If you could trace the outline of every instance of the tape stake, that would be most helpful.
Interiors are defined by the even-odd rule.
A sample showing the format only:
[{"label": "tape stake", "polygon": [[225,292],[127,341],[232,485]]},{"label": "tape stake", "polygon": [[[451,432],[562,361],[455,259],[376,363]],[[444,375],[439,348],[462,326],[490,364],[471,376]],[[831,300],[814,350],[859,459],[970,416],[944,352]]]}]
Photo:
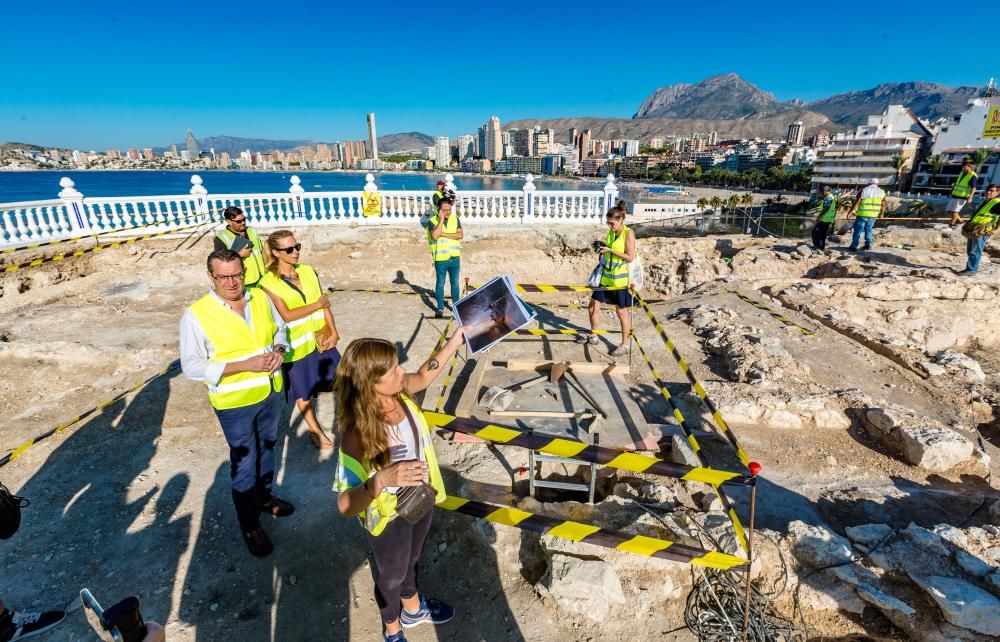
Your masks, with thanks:
[{"label": "tape stake", "polygon": [[632,452],[594,445],[535,432],[528,433],[513,427],[494,424],[471,418],[461,418],[437,412],[424,411],[424,416],[429,425],[469,435],[499,444],[519,447],[561,457],[574,459],[616,469],[660,475],[690,481],[702,482],[715,486],[720,484],[745,485],[752,483],[752,477],[737,473],[702,467],[693,467]]},{"label": "tape stake", "polygon": [[662,539],[632,534],[583,523],[558,519],[505,506],[450,495],[437,507],[497,524],[577,542],[581,542],[640,555],[711,568],[727,570],[746,571],[748,567],[747,560],[724,553],[706,550]]},{"label": "tape stake", "polygon": [[88,417],[145,386],[157,379],[179,368],[181,362],[176,360],[163,370],[97,406],[88,410],[71,420],[59,425],[48,431],[24,442],[7,454],[0,458],[0,467],[4,466],[20,456],[31,447],[42,441],[79,423]]}]

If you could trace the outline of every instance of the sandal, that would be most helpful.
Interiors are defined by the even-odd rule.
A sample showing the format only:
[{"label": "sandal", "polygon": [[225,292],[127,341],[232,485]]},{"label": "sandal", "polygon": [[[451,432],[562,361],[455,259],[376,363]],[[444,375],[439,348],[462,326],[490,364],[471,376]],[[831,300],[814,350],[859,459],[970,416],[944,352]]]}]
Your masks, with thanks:
[{"label": "sandal", "polygon": [[333,442],[323,432],[317,433],[309,431],[308,434],[317,450],[328,450],[333,448]]}]

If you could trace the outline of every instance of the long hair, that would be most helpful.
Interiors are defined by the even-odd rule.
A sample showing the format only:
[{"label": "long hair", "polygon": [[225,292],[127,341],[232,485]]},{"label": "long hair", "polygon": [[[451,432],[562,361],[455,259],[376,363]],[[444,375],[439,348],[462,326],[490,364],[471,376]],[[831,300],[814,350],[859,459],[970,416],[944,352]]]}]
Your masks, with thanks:
[{"label": "long hair", "polygon": [[281,239],[293,236],[293,232],[289,230],[278,230],[269,235],[266,241],[266,250],[265,255],[266,269],[271,272],[278,274],[278,269],[279,261],[274,255],[273,251],[279,248],[278,243]]},{"label": "long hair", "polygon": [[393,344],[386,340],[371,338],[361,338],[351,342],[344,353],[336,371],[334,386],[337,400],[337,426],[342,435],[348,430],[353,430],[359,438],[363,457],[375,468],[383,468],[390,463],[389,444],[377,394],[374,389],[375,383],[395,365],[397,358],[396,350]]},{"label": "long hair", "polygon": [[619,200],[613,207],[609,209],[606,215],[609,218],[613,220],[623,220],[626,218],[627,210],[627,206],[625,200]]}]

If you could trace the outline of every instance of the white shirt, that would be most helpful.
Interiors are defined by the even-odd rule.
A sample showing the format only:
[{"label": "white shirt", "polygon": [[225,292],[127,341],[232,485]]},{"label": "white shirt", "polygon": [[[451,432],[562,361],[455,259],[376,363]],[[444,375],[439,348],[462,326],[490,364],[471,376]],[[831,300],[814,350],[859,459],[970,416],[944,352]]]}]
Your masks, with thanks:
[{"label": "white shirt", "polygon": [[[408,416],[404,415],[403,419],[399,424],[387,426],[390,455],[390,463],[417,459],[417,454],[413,428]],[[422,444],[420,455],[420,461],[426,461],[425,452],[426,448]],[[385,489],[392,493],[396,493],[400,487],[389,487]],[[429,481],[426,474],[424,481]]]},{"label": "white shirt", "polygon": [[870,184],[863,189],[861,193],[861,198],[881,198],[885,197],[885,193],[878,185]]},{"label": "white shirt", "polygon": [[[186,309],[181,319],[179,329],[181,368],[185,376],[194,381],[218,384],[222,377],[226,363],[209,361],[215,354],[214,347],[191,309]],[[287,334],[287,326],[266,294],[259,290],[246,289],[244,296],[244,308],[242,318],[252,329],[251,307],[249,303],[252,297],[263,296],[268,302],[272,317],[277,328],[271,345],[264,349],[269,353],[274,345],[288,345]],[[210,295],[231,310],[231,306],[211,290]]]}]

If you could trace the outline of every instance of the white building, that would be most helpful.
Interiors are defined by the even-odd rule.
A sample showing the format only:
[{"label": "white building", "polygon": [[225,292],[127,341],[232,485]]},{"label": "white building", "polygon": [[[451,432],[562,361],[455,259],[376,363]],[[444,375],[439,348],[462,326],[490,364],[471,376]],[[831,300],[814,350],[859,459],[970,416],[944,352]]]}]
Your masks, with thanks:
[{"label": "white building", "polygon": [[[929,162],[922,163],[918,172],[914,174],[913,187],[918,190],[941,194],[949,193],[960,170],[961,163],[979,149],[989,149],[993,152],[977,170],[979,177],[979,190],[991,183],[1000,183],[1000,138],[987,136],[987,121],[992,107],[997,107],[993,114],[1000,114],[1000,95],[987,96],[970,99],[967,110],[942,125],[931,149],[931,156],[940,155],[945,163],[936,173]],[[995,93],[990,84],[985,94]]]},{"label": "white building", "polygon": [[475,156],[475,138],[470,135],[463,135],[458,137],[456,141],[458,152],[459,161]]},{"label": "white building", "polygon": [[802,146],[804,139],[804,126],[802,121],[795,121],[789,126],[787,136],[787,142],[793,146]]},{"label": "white building", "polygon": [[435,162],[438,167],[446,168],[450,165],[451,159],[451,155],[449,143],[449,139],[444,136],[435,137],[435,143],[434,147],[435,151]]},{"label": "white building", "polygon": [[562,145],[558,152],[562,157],[562,167],[564,171],[573,174],[577,173],[579,169],[579,154],[577,148],[573,145]]},{"label": "white building", "polygon": [[621,155],[626,157],[639,156],[640,140],[625,139],[621,141]]},{"label": "white building", "polygon": [[[916,157],[933,134],[912,111],[900,105],[889,105],[881,115],[868,117],[867,124],[857,127],[854,131],[837,134],[826,148],[819,150],[812,181],[815,190],[826,184],[835,189],[856,191],[874,179],[881,187],[898,192],[897,177],[905,188]],[[906,161],[898,173],[891,163],[894,156],[900,156]]]},{"label": "white building", "polygon": [[423,157],[429,160],[434,161],[436,160],[436,148],[437,147],[433,146],[423,148],[422,153]]},{"label": "white building", "polygon": [[659,149],[664,147],[664,139],[658,137],[650,139],[649,144],[650,148]]},{"label": "white building", "polygon": [[490,120],[479,129],[479,143],[480,153],[486,160],[495,161],[501,160],[503,153],[503,145],[501,128],[499,118],[493,115]]}]

